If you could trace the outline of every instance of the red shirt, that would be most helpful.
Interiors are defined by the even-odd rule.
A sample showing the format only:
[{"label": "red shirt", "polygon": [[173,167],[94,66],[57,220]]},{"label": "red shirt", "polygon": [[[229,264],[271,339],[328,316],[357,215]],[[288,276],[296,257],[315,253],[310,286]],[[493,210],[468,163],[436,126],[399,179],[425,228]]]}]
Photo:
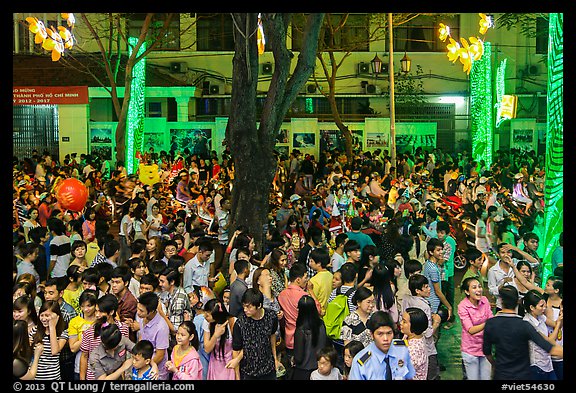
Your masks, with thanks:
[{"label": "red shirt", "polygon": [[[296,322],[298,315],[298,303],[301,297],[308,294],[307,292],[297,285],[291,282],[286,289],[282,290],[278,296],[278,301],[284,313],[285,327],[285,338],[286,348],[293,349],[294,345],[294,336],[296,328]],[[315,299],[316,306],[319,313],[321,313],[321,304]]]}]

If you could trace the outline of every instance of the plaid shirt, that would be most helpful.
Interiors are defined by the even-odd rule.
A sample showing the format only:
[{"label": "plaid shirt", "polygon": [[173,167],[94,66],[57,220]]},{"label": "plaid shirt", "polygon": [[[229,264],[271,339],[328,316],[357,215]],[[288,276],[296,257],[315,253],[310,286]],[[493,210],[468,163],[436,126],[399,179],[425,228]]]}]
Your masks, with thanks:
[{"label": "plaid shirt", "polygon": [[170,321],[173,325],[176,331],[180,325],[184,320],[184,312],[187,311],[191,314],[191,308],[190,304],[189,299],[183,288],[179,287],[175,287],[172,294],[168,293],[165,304],[168,317]]}]

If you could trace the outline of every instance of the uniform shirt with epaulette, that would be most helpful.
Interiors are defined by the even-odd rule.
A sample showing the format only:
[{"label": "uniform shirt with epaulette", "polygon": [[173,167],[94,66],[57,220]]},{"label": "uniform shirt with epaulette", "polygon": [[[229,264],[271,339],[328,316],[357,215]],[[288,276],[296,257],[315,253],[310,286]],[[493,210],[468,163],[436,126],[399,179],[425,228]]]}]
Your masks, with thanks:
[{"label": "uniform shirt with epaulette", "polygon": [[386,380],[386,367],[385,358],[389,356],[389,361],[392,380],[400,380],[413,379],[415,374],[414,368],[410,358],[408,348],[403,340],[393,340],[393,341],[387,353],[380,351],[374,342],[370,343],[367,347],[360,351],[354,358],[349,376],[349,380]]}]

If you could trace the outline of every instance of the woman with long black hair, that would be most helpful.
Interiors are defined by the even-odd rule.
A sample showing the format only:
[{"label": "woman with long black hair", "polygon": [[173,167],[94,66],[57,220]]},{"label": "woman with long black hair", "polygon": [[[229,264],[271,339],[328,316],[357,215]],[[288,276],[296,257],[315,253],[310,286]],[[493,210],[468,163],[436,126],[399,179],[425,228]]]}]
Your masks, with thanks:
[{"label": "woman with long black hair", "polygon": [[310,295],[303,295],[298,302],[298,316],[296,322],[296,328],[294,336],[294,355],[291,361],[292,371],[291,380],[309,380],[312,372],[318,367],[316,354],[318,350],[325,347],[329,344],[324,323],[318,312],[315,300]]},{"label": "woman with long black hair", "polygon": [[232,380],[239,379],[239,370],[232,368],[227,368],[226,364],[232,360],[232,334],[236,318],[228,313],[227,309],[219,299],[211,299],[204,305],[204,314],[205,320],[203,324],[204,336],[204,350],[210,354],[210,358],[206,378],[208,380]]}]

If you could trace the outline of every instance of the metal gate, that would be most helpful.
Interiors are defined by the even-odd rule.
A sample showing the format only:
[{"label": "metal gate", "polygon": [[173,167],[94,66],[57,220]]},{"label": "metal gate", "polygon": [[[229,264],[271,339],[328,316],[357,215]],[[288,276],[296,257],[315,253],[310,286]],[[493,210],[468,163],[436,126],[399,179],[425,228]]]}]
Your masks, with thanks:
[{"label": "metal gate", "polygon": [[47,151],[59,160],[58,105],[35,105],[31,106],[13,106],[13,155],[20,159],[32,156],[32,150],[36,149],[41,154],[45,151]]}]

